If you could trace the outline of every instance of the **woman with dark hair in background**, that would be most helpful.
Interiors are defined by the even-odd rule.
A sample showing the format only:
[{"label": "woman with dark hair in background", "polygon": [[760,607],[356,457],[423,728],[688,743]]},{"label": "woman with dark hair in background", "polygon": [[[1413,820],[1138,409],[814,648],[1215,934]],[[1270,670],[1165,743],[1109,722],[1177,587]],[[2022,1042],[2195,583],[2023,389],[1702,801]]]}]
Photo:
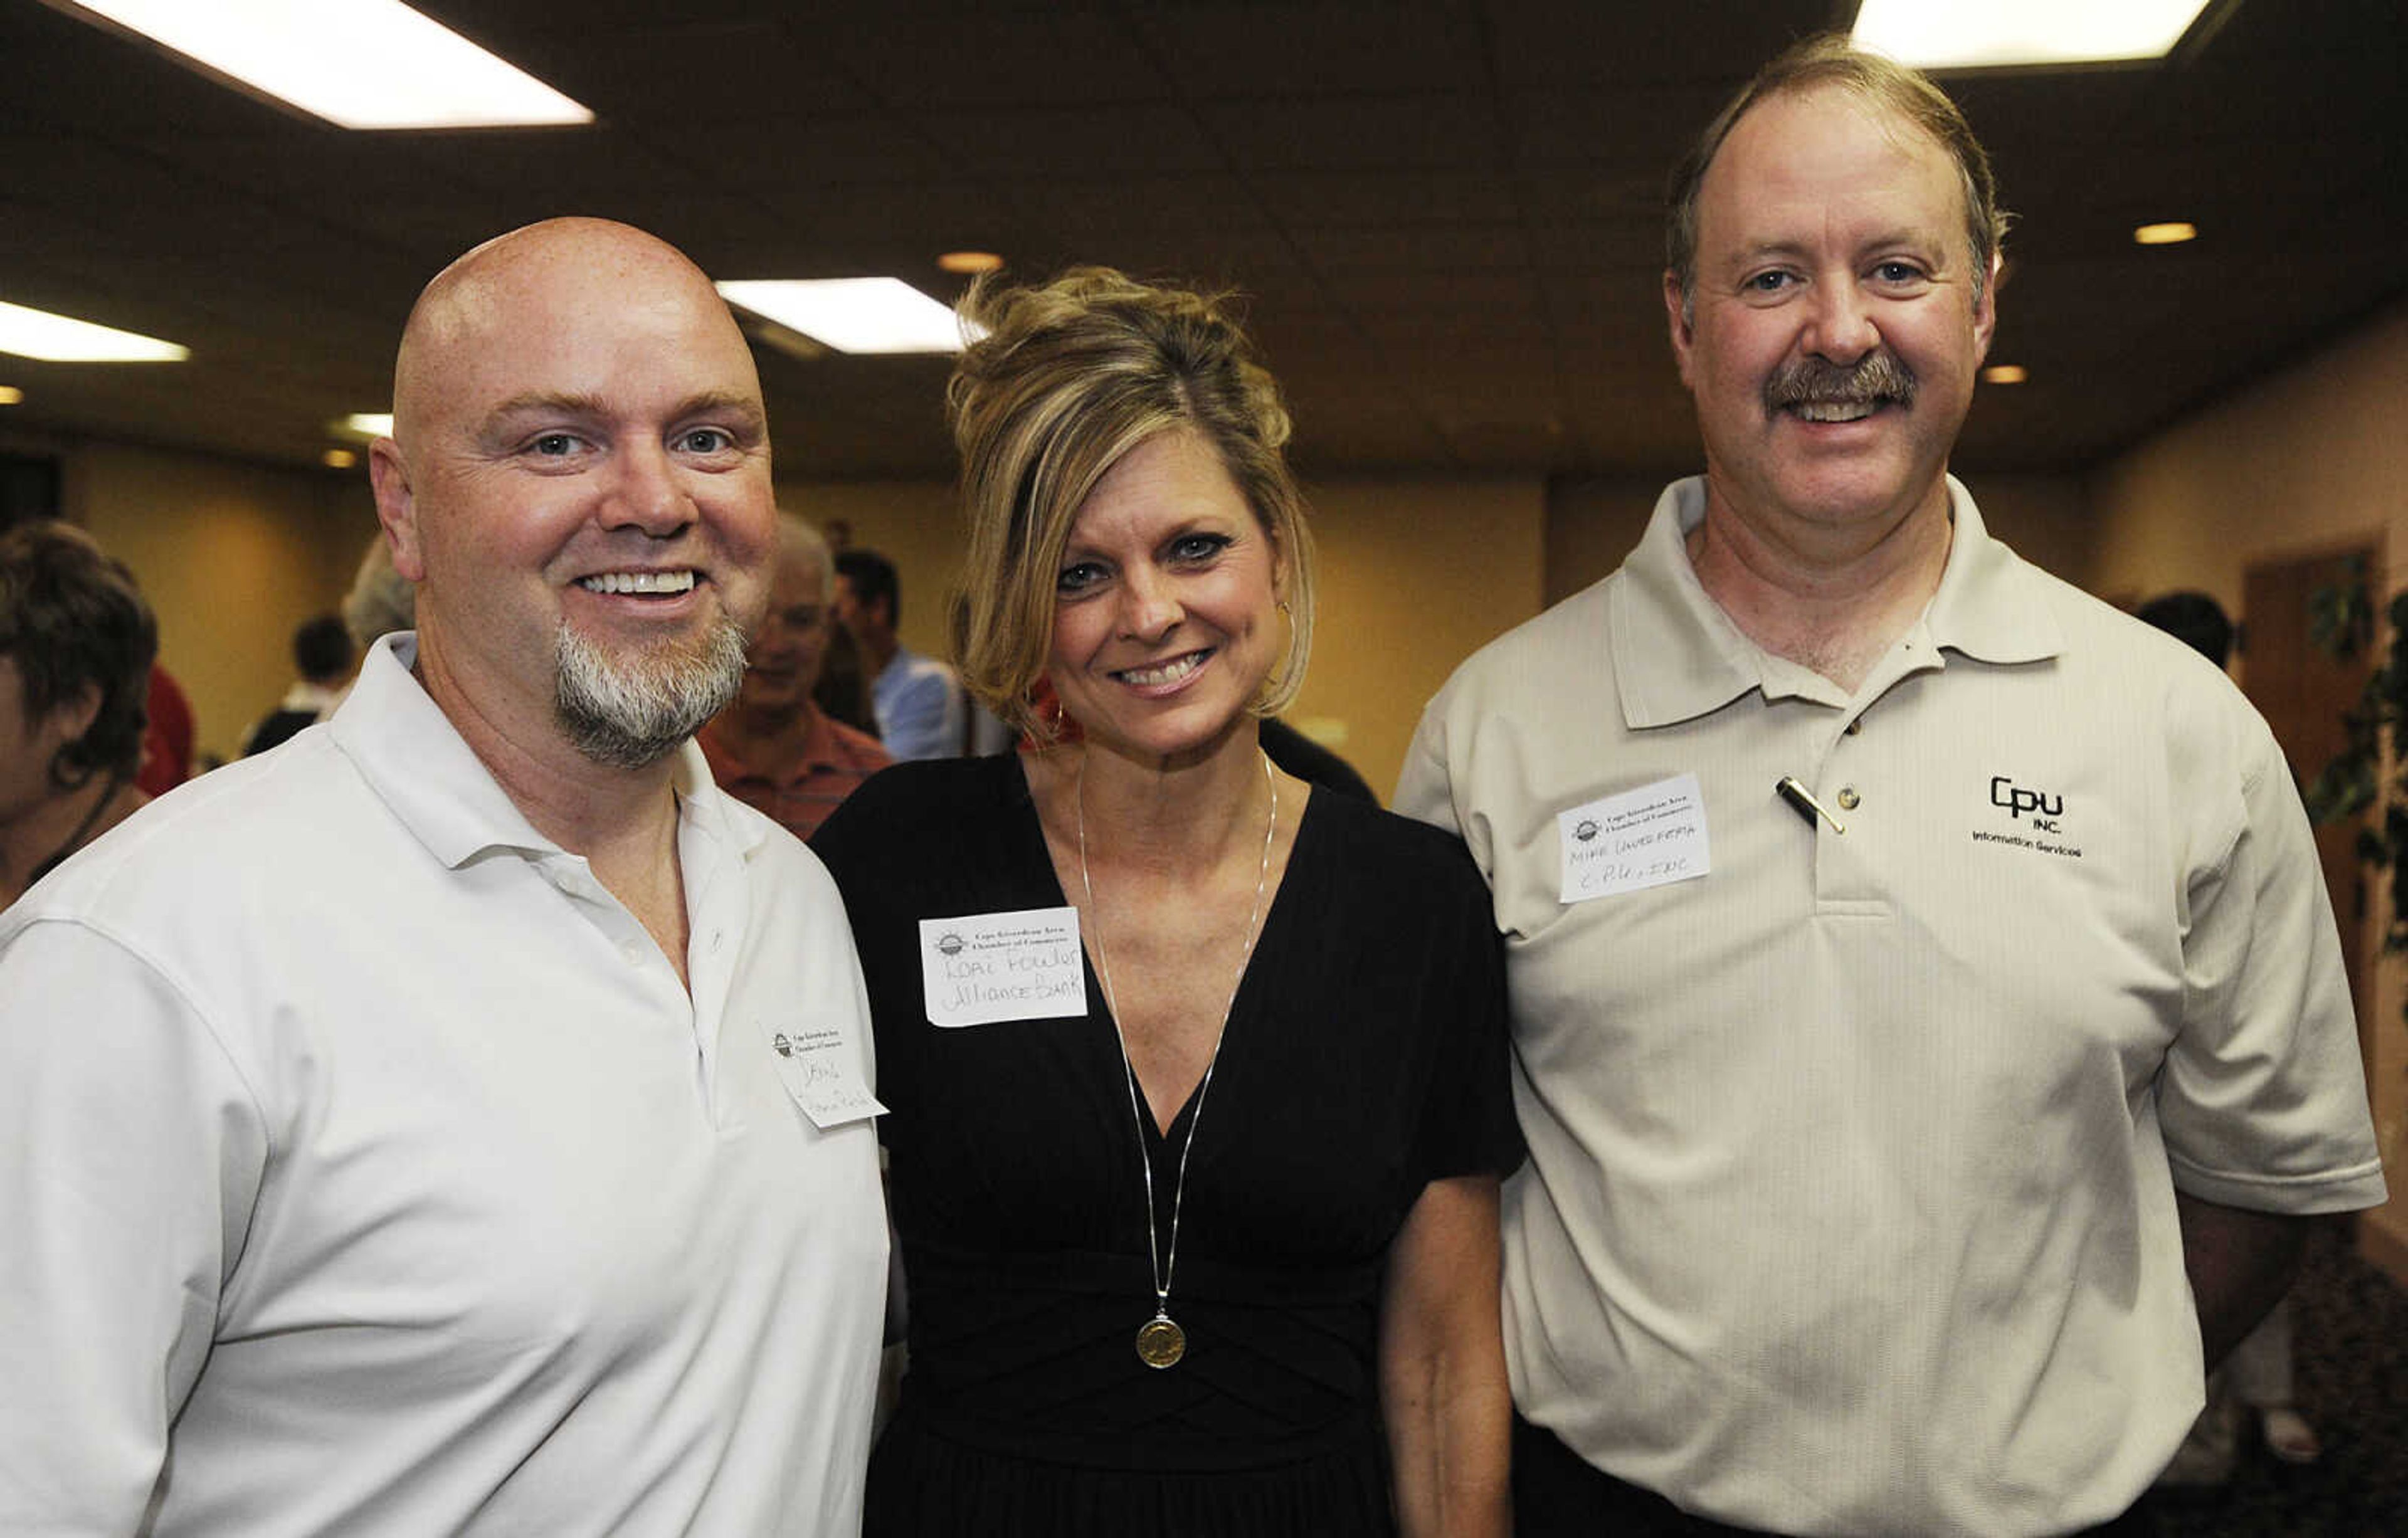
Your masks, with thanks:
[{"label": "woman with dark hair in background", "polygon": [[36,522],[0,535],[0,908],[11,904],[59,862],[128,816],[148,799],[133,783],[142,760],[147,691],[156,647],[156,625],[130,574],[80,531],[60,522]]},{"label": "woman with dark hair in background", "polygon": [[949,392],[970,532],[957,660],[970,691],[1031,741],[1018,755],[897,765],[856,790],[812,841],[846,894],[871,999],[911,1351],[899,1410],[872,1460],[866,1531],[872,1535],[1490,1535],[1506,1533],[1509,1400],[1498,1317],[1498,1179],[1523,1157],[1507,1088],[1501,954],[1480,875],[1454,839],[1277,772],[1260,748],[1258,722],[1297,694],[1311,638],[1314,563],[1300,496],[1282,458],[1289,419],[1237,326],[1213,301],[1082,268],[1042,289],[974,292],[964,307],[988,333],[965,351]]}]

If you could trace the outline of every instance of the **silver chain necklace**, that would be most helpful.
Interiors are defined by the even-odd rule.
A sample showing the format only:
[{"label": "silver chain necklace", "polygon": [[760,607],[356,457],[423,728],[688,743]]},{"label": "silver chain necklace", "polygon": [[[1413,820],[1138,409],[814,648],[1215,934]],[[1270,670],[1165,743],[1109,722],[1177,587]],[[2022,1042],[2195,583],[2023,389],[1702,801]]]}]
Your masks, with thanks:
[{"label": "silver chain necklace", "polygon": [[1240,960],[1207,1066],[1194,1093],[1189,1127],[1179,1161],[1167,1258],[1159,1247],[1151,1158],[1144,1138],[1144,1117],[1139,1102],[1139,1086],[1118,1007],[1088,863],[1083,798],[1085,755],[1082,754],[1076,789],[1077,832],[1082,880],[1089,914],[1097,916],[1094,927],[1096,968],[1111,1017],[1131,1104],[1147,1206],[1150,1271],[1156,1299],[1156,1313],[1138,1330],[1134,1343],[1138,1358],[1152,1369],[1168,1369],[1182,1359],[1186,1346],[1186,1333],[1168,1314],[1168,1301],[1175,1271],[1185,1177],[1204,1099],[1209,1089],[1231,1012],[1255,945],[1279,810],[1276,781],[1268,754],[1261,754],[1270,806],[1253,904],[1245,929]]}]

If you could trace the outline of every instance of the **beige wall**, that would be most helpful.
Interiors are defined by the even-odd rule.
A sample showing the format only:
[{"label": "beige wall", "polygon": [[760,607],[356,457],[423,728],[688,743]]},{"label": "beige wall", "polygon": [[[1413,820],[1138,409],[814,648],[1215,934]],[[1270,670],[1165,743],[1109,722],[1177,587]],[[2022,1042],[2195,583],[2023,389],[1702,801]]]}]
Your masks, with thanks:
[{"label": "beige wall", "polygon": [[2372,533],[2380,545],[2408,527],[2408,304],[2394,306],[2352,335],[2242,394],[2191,418],[2106,466],[2093,480],[2092,496],[2101,514],[2096,568],[2100,586],[2152,591],[2173,585],[2199,587],[2237,608],[2243,566],[2270,556],[2313,550]]},{"label": "beige wall", "polygon": [[[2177,586],[2207,590],[2238,613],[2245,566],[2269,558],[2316,551],[2371,534],[2379,549],[2408,549],[2408,309],[2396,305],[2343,339],[2243,393],[2186,420],[2103,468],[2090,488],[2100,520],[2095,587],[2147,593]],[[2367,1247],[2408,1283],[2408,1024],[2402,1018],[2408,974],[2400,957],[2380,962],[2371,1026],[2372,1088],[2378,1132],[2395,1199],[2364,1227]],[[2368,955],[2380,954],[2379,932],[2369,933]]]},{"label": "beige wall", "polygon": [[337,607],[376,520],[363,470],[341,476],[165,449],[12,434],[4,446],[17,452],[57,455],[62,463],[62,514],[83,526],[132,570],[159,619],[162,661],[184,688],[195,710],[196,751],[232,759],[249,725],[273,708],[293,678],[291,634],[302,619]]},{"label": "beige wall", "polygon": [[2097,517],[2085,484],[2077,477],[1987,473],[1970,467],[1960,476],[1975,500],[1988,531],[2028,562],[2088,591],[2105,593],[2096,581]]},{"label": "beige wall", "polygon": [[946,599],[959,581],[962,539],[951,486],[939,482],[812,483],[781,480],[777,487],[779,506],[823,527],[838,519],[850,523],[852,545],[882,553],[896,563],[903,596],[897,631],[903,646],[939,658],[948,656],[945,631]]},{"label": "beige wall", "polygon": [[337,607],[376,519],[365,481],[155,450],[113,447],[90,449],[69,463],[69,513],[132,568],[159,618],[163,661],[183,686],[194,708],[198,753],[232,760],[249,725],[273,708],[294,677],[290,637],[300,620]]},{"label": "beige wall", "polygon": [[1546,515],[1543,484],[1532,478],[1327,483],[1307,488],[1314,508],[1322,591],[1312,671],[1289,719],[1301,730],[1332,747],[1358,769],[1385,801],[1392,792],[1423,707],[1460,662],[1480,645],[1540,611]]},{"label": "beige wall", "polygon": [[1639,542],[1664,487],[1685,471],[1667,475],[1612,477],[1559,478],[1549,485],[1545,535],[1544,583],[1546,603],[1554,604],[1585,588],[1615,570]]},{"label": "beige wall", "polygon": [[[1306,487],[1320,558],[1322,590],[1314,655],[1305,689],[1287,719],[1348,759],[1384,798],[1391,791],[1422,706],[1465,655],[1492,636],[1539,610],[1546,509],[1537,477],[1327,482]],[[819,522],[850,521],[854,543],[895,560],[905,590],[902,638],[912,648],[943,656],[944,596],[960,578],[961,536],[950,488],[939,483],[820,484],[791,482],[780,485],[780,504]]]}]

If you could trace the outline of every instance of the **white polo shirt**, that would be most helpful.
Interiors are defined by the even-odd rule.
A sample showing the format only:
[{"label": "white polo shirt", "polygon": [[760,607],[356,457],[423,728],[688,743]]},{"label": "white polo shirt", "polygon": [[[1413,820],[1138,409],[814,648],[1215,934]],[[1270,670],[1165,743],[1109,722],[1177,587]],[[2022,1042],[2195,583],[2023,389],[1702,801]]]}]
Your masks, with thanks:
[{"label": "white polo shirt", "polygon": [[0,1531],[43,1534],[855,1533],[876,1370],[886,1246],[870,1122],[810,1118],[781,1078],[803,1061],[867,1089],[867,1004],[838,897],[818,862],[788,834],[718,792],[691,744],[677,766],[692,996],[639,923],[571,856],[534,831],[408,673],[413,637],[372,650],[359,686],[331,724],[165,797],[71,862],[0,918]]},{"label": "white polo shirt", "polygon": [[[2226,677],[2182,645],[2025,564],[1986,534],[1970,495],[1951,479],[1955,538],[1928,612],[1856,694],[1758,649],[1701,591],[1682,543],[1704,514],[1701,479],[1669,488],[1641,545],[1619,572],[1484,648],[1430,704],[1402,777],[1398,808],[1462,833],[1490,879],[1513,994],[1516,1099],[1532,1157],[1504,1193],[1506,1337],[1516,1404],[1597,1465],[1726,1523],[1813,1534],[2051,1533],[2112,1519],[2140,1495],[2201,1403],[2201,1355],[2172,1193],[2294,1214],[2364,1208],[2383,1200],[2346,983],[2304,812],[2269,731]],[[1565,847],[1624,835],[1630,851],[1581,866],[1583,897],[1566,901]],[[1846,829],[1809,823],[1774,786],[1793,775]],[[1695,776],[1698,813],[1679,812],[1681,776]]]}]

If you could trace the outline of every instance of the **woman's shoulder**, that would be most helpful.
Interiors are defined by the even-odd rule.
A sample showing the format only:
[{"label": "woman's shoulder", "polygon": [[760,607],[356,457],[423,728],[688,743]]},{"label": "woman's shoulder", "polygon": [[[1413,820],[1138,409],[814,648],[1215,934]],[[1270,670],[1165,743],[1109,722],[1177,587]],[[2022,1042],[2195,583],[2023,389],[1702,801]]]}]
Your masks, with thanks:
[{"label": "woman's shoulder", "polygon": [[1343,862],[1358,877],[1437,887],[1440,890],[1485,891],[1485,884],[1461,838],[1455,833],[1355,799],[1316,790],[1308,815],[1324,824],[1334,857]]}]

